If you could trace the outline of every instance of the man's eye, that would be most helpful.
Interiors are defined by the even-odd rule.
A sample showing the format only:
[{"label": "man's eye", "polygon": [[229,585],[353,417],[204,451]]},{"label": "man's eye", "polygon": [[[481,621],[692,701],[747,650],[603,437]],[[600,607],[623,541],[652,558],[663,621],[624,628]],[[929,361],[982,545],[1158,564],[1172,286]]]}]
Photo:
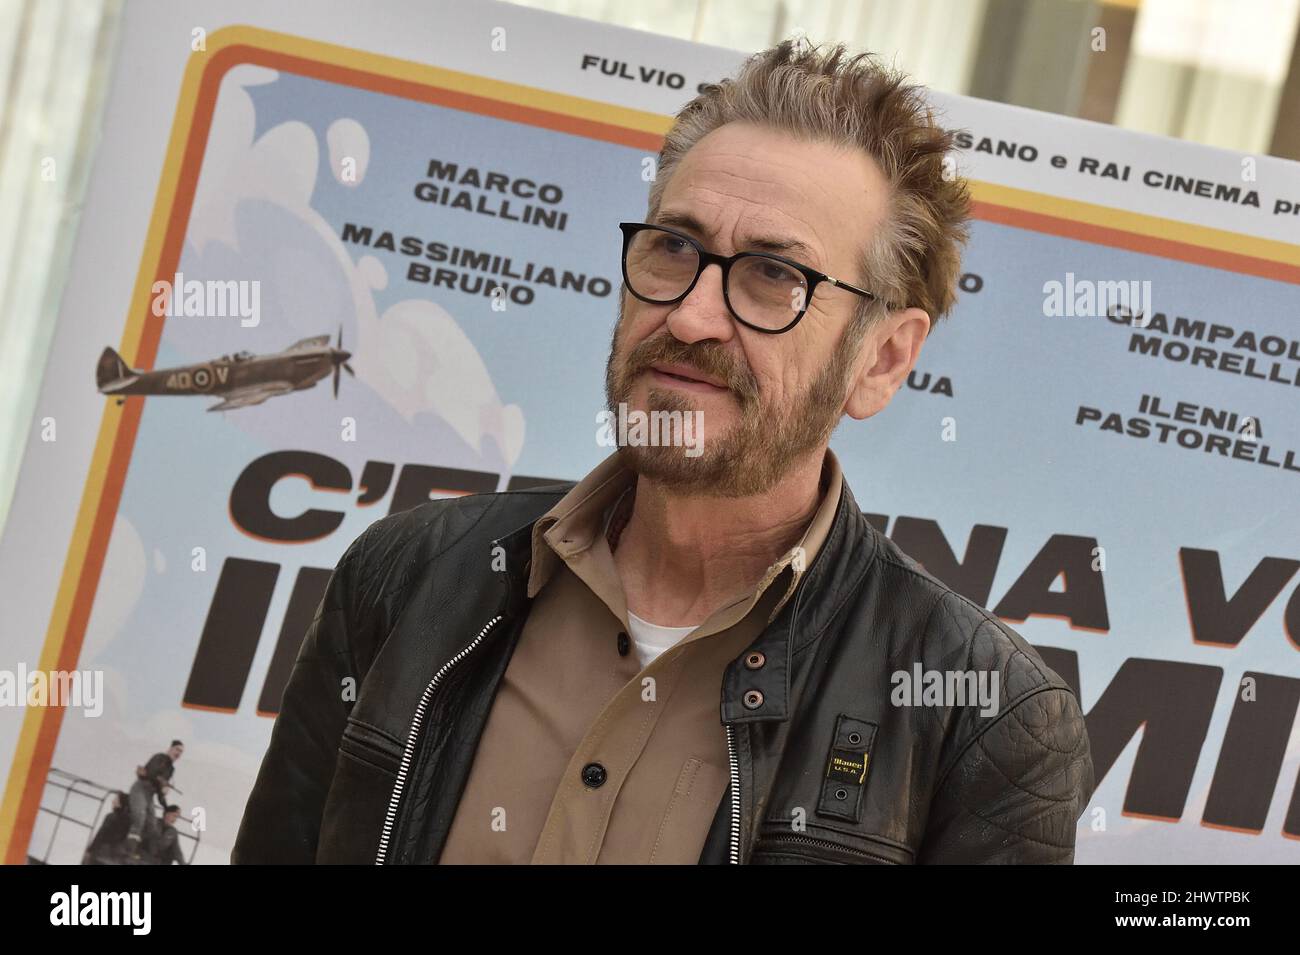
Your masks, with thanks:
[{"label": "man's eye", "polygon": [[666,235],[660,240],[660,247],[662,251],[672,255],[676,255],[694,251],[689,244],[684,240],[674,236]]},{"label": "man's eye", "polygon": [[759,277],[763,280],[769,282],[787,284],[798,279],[797,275],[784,265],[771,261],[760,260],[758,268]]}]

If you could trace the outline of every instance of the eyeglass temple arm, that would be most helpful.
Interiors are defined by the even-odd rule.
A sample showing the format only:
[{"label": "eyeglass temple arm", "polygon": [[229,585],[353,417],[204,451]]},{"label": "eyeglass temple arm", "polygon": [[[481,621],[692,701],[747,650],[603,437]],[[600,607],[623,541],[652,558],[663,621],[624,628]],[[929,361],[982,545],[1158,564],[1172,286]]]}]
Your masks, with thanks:
[{"label": "eyeglass temple arm", "polygon": [[825,274],[824,279],[831,285],[838,288],[843,288],[871,299],[876,299],[879,297],[871,292]]}]

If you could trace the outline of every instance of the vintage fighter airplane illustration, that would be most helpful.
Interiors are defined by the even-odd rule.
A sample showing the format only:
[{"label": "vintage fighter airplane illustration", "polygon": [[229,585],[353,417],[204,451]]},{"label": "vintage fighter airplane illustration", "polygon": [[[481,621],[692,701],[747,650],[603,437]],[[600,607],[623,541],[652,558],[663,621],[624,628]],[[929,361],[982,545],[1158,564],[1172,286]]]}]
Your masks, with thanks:
[{"label": "vintage fighter airplane illustration", "polygon": [[133,370],[112,347],[106,347],[98,360],[96,378],[99,393],[116,397],[120,405],[129,395],[210,395],[224,399],[206,410],[221,411],[259,404],[272,397],[312,387],[333,372],[333,396],[339,396],[340,367],[352,375],[356,374],[348,363],[351,353],[342,349],[342,331],[340,327],[337,345],[331,347],[328,334],[304,339],[275,354],[257,355],[244,351],[202,363],[155,370]]}]

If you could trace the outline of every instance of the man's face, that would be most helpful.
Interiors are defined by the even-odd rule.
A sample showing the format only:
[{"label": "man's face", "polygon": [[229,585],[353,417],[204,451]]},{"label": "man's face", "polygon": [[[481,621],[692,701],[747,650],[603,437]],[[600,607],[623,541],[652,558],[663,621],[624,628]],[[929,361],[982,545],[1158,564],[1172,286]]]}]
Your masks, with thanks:
[{"label": "man's face", "polygon": [[[679,447],[623,447],[619,452],[633,470],[680,490],[725,496],[758,494],[774,485],[797,458],[825,444],[844,410],[850,383],[861,367],[855,356],[837,355],[836,346],[862,299],[855,294],[821,283],[796,328],[779,335],[764,334],[736,323],[724,302],[721,269],[708,267],[686,299],[672,305],[648,304],[623,291],[607,372],[607,396],[612,412],[624,401],[630,410],[702,412],[703,452],[692,458]],[[670,176],[655,221],[692,234],[707,250],[727,256],[740,251],[764,251],[763,240],[798,243],[780,255],[862,287],[859,258],[887,211],[889,185],[872,159],[860,151],[801,141],[765,128],[735,122],[712,132],[689,150]]]},{"label": "man's face", "polygon": [[179,813],[175,812],[167,812],[164,816],[164,820],[167,825],[173,826],[179,817]]},{"label": "man's face", "polygon": [[183,746],[179,745],[174,745],[169,748],[168,753],[173,762],[179,760],[183,752]]}]

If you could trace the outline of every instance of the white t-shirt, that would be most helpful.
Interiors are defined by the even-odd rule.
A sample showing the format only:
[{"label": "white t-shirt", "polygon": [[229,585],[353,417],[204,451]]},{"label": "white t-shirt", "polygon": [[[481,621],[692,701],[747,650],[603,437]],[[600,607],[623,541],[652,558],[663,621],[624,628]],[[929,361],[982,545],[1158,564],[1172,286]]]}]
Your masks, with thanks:
[{"label": "white t-shirt", "polygon": [[642,669],[663,652],[677,643],[699,626],[667,627],[648,622],[628,611],[629,634],[641,665]]}]

